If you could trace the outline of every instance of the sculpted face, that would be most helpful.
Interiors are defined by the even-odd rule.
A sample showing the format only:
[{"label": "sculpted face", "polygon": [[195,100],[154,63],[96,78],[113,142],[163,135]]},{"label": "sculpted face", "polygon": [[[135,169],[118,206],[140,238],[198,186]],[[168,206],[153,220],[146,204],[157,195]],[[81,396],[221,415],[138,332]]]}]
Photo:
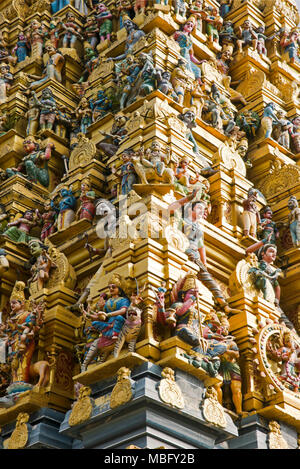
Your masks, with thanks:
[{"label": "sculpted face", "polygon": [[37,241],[30,243],[30,252],[32,256],[36,257],[40,255],[42,251],[42,249],[40,243]]},{"label": "sculpted face", "polygon": [[187,21],[184,26],[183,29],[183,31],[189,33],[193,31],[195,25],[194,22],[190,21]]},{"label": "sculpted face", "polygon": [[275,247],[270,247],[262,254],[262,258],[266,263],[271,264],[276,260],[277,250]]},{"label": "sculpted face", "polygon": [[22,303],[19,301],[15,299],[14,299],[10,301],[11,312],[15,314],[16,313],[22,309]]},{"label": "sculpted face", "polygon": [[242,146],[239,146],[237,150],[239,155],[242,157],[246,156],[247,150],[248,148],[244,145],[240,145]]},{"label": "sculpted face", "polygon": [[272,219],[272,214],[274,213],[270,210],[266,210],[268,211],[264,212],[263,216],[265,217],[263,218]]},{"label": "sculpted face", "polygon": [[298,204],[297,203],[296,199],[289,199],[288,204],[289,211],[290,210],[292,210],[297,207]]},{"label": "sculpted face", "polygon": [[114,284],[111,284],[108,286],[109,290],[109,294],[112,296],[118,296],[119,294],[119,288],[118,286]]}]

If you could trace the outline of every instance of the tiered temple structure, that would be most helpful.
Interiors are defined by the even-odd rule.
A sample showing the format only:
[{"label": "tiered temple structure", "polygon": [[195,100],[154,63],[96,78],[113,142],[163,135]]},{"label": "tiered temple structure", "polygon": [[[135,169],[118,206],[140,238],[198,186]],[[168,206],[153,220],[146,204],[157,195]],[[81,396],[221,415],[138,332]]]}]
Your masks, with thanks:
[{"label": "tiered temple structure", "polygon": [[91,0],[1,0],[0,9],[0,428],[1,449],[31,448],[169,449],[298,448],[300,427],[300,61],[299,14],[294,0]]}]

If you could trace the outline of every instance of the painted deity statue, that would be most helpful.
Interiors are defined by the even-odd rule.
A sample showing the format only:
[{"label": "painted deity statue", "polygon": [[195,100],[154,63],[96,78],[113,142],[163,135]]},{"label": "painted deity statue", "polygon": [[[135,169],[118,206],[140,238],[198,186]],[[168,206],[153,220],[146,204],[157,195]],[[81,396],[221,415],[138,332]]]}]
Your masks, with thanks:
[{"label": "painted deity statue", "polygon": [[112,14],[105,4],[101,3],[99,3],[95,8],[95,18],[97,22],[99,30],[100,42],[104,42],[106,40],[110,41],[111,37],[112,29]]},{"label": "painted deity statue", "polygon": [[223,377],[223,382],[214,386],[217,392],[217,397],[220,404],[223,405],[223,391],[227,387],[229,387],[231,392],[233,404],[237,414],[243,416],[248,414],[242,411],[242,385],[241,370],[239,364],[239,349],[233,337],[229,335],[229,322],[226,316],[222,315],[220,319],[217,314],[212,311],[205,316],[203,336],[207,339],[208,345],[205,355],[211,361],[215,364],[219,363],[218,370],[219,374]]},{"label": "painted deity statue", "polygon": [[42,90],[42,95],[39,101],[34,93],[34,97],[40,109],[40,114],[39,119],[40,129],[41,131],[48,130],[53,130],[54,125],[56,118],[57,109],[56,102],[51,89],[50,88],[46,88]]},{"label": "painted deity statue", "polygon": [[171,73],[167,71],[165,71],[158,69],[160,70],[156,70],[157,89],[168,96],[169,96],[177,102],[179,102],[179,98],[177,94],[174,90],[173,86],[171,82]]},{"label": "painted deity statue", "polygon": [[112,127],[110,133],[105,133],[101,130],[100,133],[105,136],[105,139],[98,144],[97,146],[103,151],[106,156],[111,157],[116,153],[122,142],[126,137],[128,132],[125,127],[128,118],[120,113],[114,116],[114,122]]},{"label": "painted deity statue", "polygon": [[220,0],[220,14],[223,19],[229,12],[233,3],[233,0]]},{"label": "painted deity statue", "polygon": [[56,224],[57,214],[55,210],[51,209],[51,202],[52,201],[48,200],[44,203],[44,211],[42,215],[40,215],[40,223],[42,224],[41,237],[42,242],[44,242],[51,234],[55,232],[56,228]]},{"label": "painted deity statue", "polygon": [[191,193],[197,187],[202,186],[203,190],[201,196],[204,196],[204,192],[207,193],[209,189],[209,184],[207,180],[202,181],[203,179],[200,174],[201,173],[196,173],[195,177],[191,176],[188,170],[189,162],[189,158],[185,157],[180,160],[178,165],[174,169],[175,176],[176,180],[175,184],[175,188],[181,192],[186,195]]},{"label": "painted deity statue", "polygon": [[286,57],[288,58],[290,63],[295,63],[299,64],[300,62],[300,56],[299,52],[300,38],[299,30],[296,29],[289,32],[284,31],[282,35],[281,34],[280,44]]},{"label": "painted deity statue", "polygon": [[300,210],[297,198],[295,196],[291,196],[288,202],[289,215],[288,216],[288,222],[292,239],[292,240],[294,247],[298,247],[300,244]]},{"label": "painted deity statue", "polygon": [[145,152],[143,146],[139,151],[133,159],[134,168],[137,174],[141,179],[142,184],[148,184],[149,180],[157,180],[172,184],[174,183],[174,175],[173,171],[169,166],[171,161],[171,157],[169,148],[167,146],[166,151],[162,151],[161,144],[155,139],[151,144],[150,148],[148,148]]},{"label": "painted deity statue", "polygon": [[261,217],[259,231],[259,238],[262,240],[263,244],[269,243],[272,244],[276,245],[276,242],[279,237],[279,231],[276,224],[272,219],[273,212],[272,212],[271,208],[267,206],[261,212]]},{"label": "painted deity statue", "polygon": [[250,20],[245,20],[242,25],[238,29],[238,31],[237,36],[238,34],[237,44],[239,53],[242,53],[243,49],[243,46],[246,46],[251,45],[254,50],[258,49],[257,48],[257,35],[254,30]]},{"label": "painted deity statue", "polygon": [[37,100],[36,94],[32,91],[32,96],[29,98],[28,103],[28,109],[24,116],[27,120],[26,135],[29,136],[35,136],[39,129],[40,106],[40,104],[38,98]]},{"label": "painted deity statue", "polygon": [[300,153],[300,117],[298,116],[297,116],[292,120],[293,128],[291,135],[292,141],[292,146],[295,153]]},{"label": "painted deity statue", "polygon": [[84,96],[83,96],[80,101],[75,111],[76,117],[80,123],[80,131],[84,134],[88,133],[87,132],[88,127],[92,124],[92,118],[93,112],[90,106],[88,99]]},{"label": "painted deity statue", "polygon": [[94,50],[95,50],[97,45],[99,42],[99,28],[95,17],[93,16],[88,16],[85,24],[84,31],[84,36],[87,41]]},{"label": "painted deity statue", "polygon": [[130,16],[133,6],[131,2],[131,0],[117,0],[116,5],[117,9],[117,13],[119,20],[119,29],[122,29],[124,26],[126,30],[126,20],[131,17]]},{"label": "painted deity statue", "polygon": [[35,75],[28,75],[28,77],[34,80],[29,86],[28,93],[33,89],[35,89],[44,83],[49,79],[55,80],[61,83],[62,81],[62,69],[64,65],[65,60],[63,56],[59,51],[55,49],[51,43],[46,45],[45,50],[48,54],[49,57],[46,63],[45,69],[43,75],[45,75],[41,78]]},{"label": "painted deity statue", "polygon": [[37,143],[33,137],[29,136],[23,141],[23,147],[26,154],[25,155],[17,168],[10,168],[6,169],[6,175],[8,178],[14,176],[16,173],[21,175],[30,181],[36,183],[40,183],[43,187],[48,187],[50,182],[48,163],[52,155],[52,152],[55,148],[53,143],[49,142],[44,150],[41,150],[39,143]]},{"label": "painted deity statue", "polygon": [[66,21],[62,23],[62,28],[64,32],[63,35],[63,42],[62,47],[65,48],[74,48],[76,42],[78,38],[82,40],[83,38],[81,35],[81,29],[77,24],[75,20],[75,16],[72,12],[68,12],[66,16]]},{"label": "painted deity statue", "polygon": [[0,333],[6,341],[6,362],[10,367],[10,383],[6,390],[6,395],[0,399],[0,407],[10,407],[14,404],[19,394],[33,388],[32,381],[36,375],[39,375],[39,380],[37,386],[46,386],[49,381],[49,362],[43,361],[33,363],[33,356],[36,346],[36,341],[43,323],[43,314],[45,306],[43,302],[29,304],[25,299],[24,290],[25,286],[24,282],[16,282],[10,298],[10,307],[11,311],[10,315],[0,327]]},{"label": "painted deity statue", "polygon": [[53,262],[47,252],[47,249],[40,240],[33,238],[28,243],[30,253],[36,260],[31,269],[31,276],[28,281],[28,285],[36,283],[38,292],[45,287],[46,283],[49,279],[51,269],[58,267],[53,263]]},{"label": "painted deity statue", "polygon": [[18,40],[15,47],[12,50],[12,54],[16,56],[17,60],[17,64],[25,60],[29,55],[30,49],[30,45],[28,39],[24,33],[25,32],[20,32],[18,36]]},{"label": "painted deity statue", "polygon": [[45,44],[45,40],[47,36],[48,33],[46,28],[45,28],[43,24],[36,20],[34,20],[30,23],[30,27],[26,36],[31,48],[31,54],[35,53],[36,57],[42,58],[43,56],[43,49]]},{"label": "painted deity statue", "polygon": [[93,122],[96,122],[103,117],[111,110],[112,106],[111,100],[108,98],[103,89],[99,89],[97,92],[97,96],[96,99],[90,99],[90,106],[93,112],[92,117]]},{"label": "painted deity statue", "polygon": [[141,30],[138,27],[127,15],[124,21],[124,25],[127,35],[125,45],[124,53],[116,57],[111,57],[107,59],[112,61],[117,62],[115,66],[115,72],[117,76],[120,72],[123,64],[128,54],[133,54],[133,49],[135,45],[139,40],[140,38],[145,36],[145,33]]},{"label": "painted deity statue", "polygon": [[291,331],[282,329],[275,343],[267,343],[267,353],[269,358],[278,363],[279,367],[279,370],[277,374],[278,378],[292,390],[297,393],[300,388],[300,348]]},{"label": "painted deity statue", "polygon": [[[255,287],[262,291],[265,299],[267,298],[267,279],[271,282],[275,295],[275,304],[279,306],[280,298],[280,292],[281,292],[279,283],[278,278],[281,274],[281,269],[273,267],[273,263],[275,262],[277,254],[277,246],[267,243],[261,249],[258,254],[259,262],[258,267],[253,267],[249,269],[249,273],[253,274],[254,282]],[[247,249],[247,252],[251,252],[251,247]]]},{"label": "painted deity statue", "polygon": [[277,113],[277,117],[278,121],[275,125],[274,134],[274,138],[276,139],[278,143],[287,149],[290,150],[291,143],[291,139],[290,136],[292,132],[293,126],[292,122],[286,118],[286,113],[282,110],[278,110]]},{"label": "painted deity statue", "polygon": [[196,27],[201,33],[202,31],[202,15],[201,13],[203,9],[203,0],[194,0],[191,4],[189,10],[190,15],[193,15],[196,19]]},{"label": "painted deity statue", "polygon": [[[95,320],[91,323],[95,330],[96,329],[98,333],[101,333],[101,337],[97,341],[97,348],[99,349],[113,344],[117,340],[125,321],[125,315],[128,309],[130,302],[123,290],[116,276],[116,282],[109,285],[109,297],[106,301],[102,311],[99,311],[90,316]],[[91,355],[97,351],[90,347],[90,352],[87,356],[85,361],[83,364],[83,370],[94,355]]]},{"label": "painted deity statue", "polygon": [[7,237],[13,241],[17,243],[28,243],[31,239],[30,233],[31,229],[37,225],[38,213],[30,210],[25,212],[22,216],[14,221],[7,224],[7,229],[3,232],[3,236]]},{"label": "painted deity statue", "polygon": [[199,187],[187,196],[170,204],[169,208],[169,212],[171,215],[177,212],[179,215],[179,211],[183,212],[179,219],[179,229],[182,224],[186,236],[189,243],[189,247],[185,251],[189,258],[198,265],[199,269],[197,277],[211,292],[217,305],[222,308],[226,312],[235,312],[229,306],[221,290],[207,269],[206,262],[206,250],[204,242],[204,233],[201,225],[201,221],[205,216],[207,212],[207,204],[202,200],[193,201],[199,190]]},{"label": "painted deity statue", "polygon": [[89,178],[84,178],[81,183],[81,192],[79,200],[80,202],[80,206],[77,211],[76,218],[80,220],[85,219],[92,221],[95,215],[96,210],[94,203],[96,196],[95,192],[91,188],[91,182]]},{"label": "painted deity statue", "polygon": [[194,29],[196,25],[196,18],[192,15],[183,26],[181,31],[176,31],[174,34],[174,40],[179,44],[180,48],[180,53],[182,57],[186,60],[186,68],[191,72],[192,72],[197,80],[201,81],[201,70],[199,66],[203,61],[199,61],[194,55],[192,39],[191,38],[191,34]]},{"label": "painted deity statue", "polygon": [[2,63],[0,66],[0,104],[2,104],[6,102],[9,89],[10,89],[13,83],[13,76],[11,72],[10,71],[10,65],[8,64]]},{"label": "painted deity statue", "polygon": [[219,30],[220,30],[223,23],[223,20],[219,13],[219,9],[216,7],[206,7],[202,12],[202,16],[206,24],[206,31],[208,38],[208,42],[212,45],[215,41],[218,45],[219,41]]},{"label": "painted deity statue", "polygon": [[258,192],[254,189],[249,189],[247,199],[244,199],[243,204],[243,211],[242,215],[243,223],[243,232],[244,236],[251,236],[256,238],[257,234],[257,225],[261,222],[259,213],[258,208],[256,203]]},{"label": "painted deity statue", "polygon": [[179,59],[177,65],[173,70],[171,76],[171,82],[175,92],[178,98],[178,104],[183,105],[184,100],[186,91],[190,88],[190,78],[188,75],[187,61],[183,57]]},{"label": "painted deity statue", "polygon": [[58,231],[62,230],[66,228],[75,220],[75,216],[76,198],[74,197],[72,189],[68,189],[65,187],[60,190],[58,196],[60,199],[57,206],[54,201],[55,200],[51,200],[51,208],[55,210],[58,216],[57,221],[57,227]]},{"label": "painted deity statue", "polygon": [[121,194],[124,195],[128,194],[133,188],[133,185],[137,183],[137,177],[132,159],[135,151],[128,149],[123,151],[121,156],[122,160],[122,164],[117,172],[114,167],[112,173],[116,174],[121,181]]},{"label": "painted deity statue", "polygon": [[272,134],[273,126],[274,124],[278,124],[279,122],[277,117],[275,113],[275,103],[271,102],[266,105],[264,109],[261,121],[261,125],[264,133],[264,137],[266,138],[270,138]]}]

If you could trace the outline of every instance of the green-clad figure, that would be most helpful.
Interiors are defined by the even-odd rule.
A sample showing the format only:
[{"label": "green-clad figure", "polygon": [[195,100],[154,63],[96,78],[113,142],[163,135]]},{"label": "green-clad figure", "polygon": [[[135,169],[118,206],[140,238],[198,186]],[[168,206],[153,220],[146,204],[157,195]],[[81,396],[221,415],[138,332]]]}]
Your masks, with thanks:
[{"label": "green-clad figure", "polygon": [[7,224],[7,228],[2,235],[7,237],[13,241],[19,243],[27,243],[33,238],[29,234],[32,228],[37,225],[37,216],[38,218],[37,212],[34,212],[30,210],[24,213],[23,216],[12,222]]}]

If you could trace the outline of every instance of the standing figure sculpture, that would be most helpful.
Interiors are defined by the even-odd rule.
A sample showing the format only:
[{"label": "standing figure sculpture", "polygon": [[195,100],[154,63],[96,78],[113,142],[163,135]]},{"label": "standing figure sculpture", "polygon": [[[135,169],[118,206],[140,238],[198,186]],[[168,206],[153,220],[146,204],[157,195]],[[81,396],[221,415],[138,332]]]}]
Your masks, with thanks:
[{"label": "standing figure sculpture", "polygon": [[244,199],[243,204],[243,212],[242,216],[243,222],[243,236],[251,236],[256,238],[257,234],[257,225],[260,224],[260,217],[258,209],[256,202],[258,193],[255,189],[249,189],[247,199]]},{"label": "standing figure sculpture", "polygon": [[75,215],[76,199],[73,194],[72,190],[65,187],[63,187],[60,191],[59,195],[60,199],[57,207],[53,199],[51,202],[51,208],[55,210],[58,215],[57,222],[57,227],[58,231],[62,230],[68,227],[75,219]]},{"label": "standing figure sculpture", "polygon": [[20,32],[18,36],[18,40],[15,47],[12,50],[12,54],[16,56],[17,60],[17,64],[25,60],[28,55],[29,57],[30,47],[28,39],[24,33],[25,32]]},{"label": "standing figure sculpture", "polygon": [[272,133],[273,129],[273,125],[279,123],[278,119],[274,111],[275,111],[275,105],[272,101],[271,103],[268,103],[264,109],[261,121],[261,126],[264,133],[264,137],[267,138],[271,138]]},{"label": "standing figure sculpture", "polygon": [[105,4],[101,3],[97,5],[96,4],[95,13],[95,18],[97,22],[99,30],[100,42],[104,42],[106,40],[110,41],[111,37],[112,29],[112,15],[111,11],[107,8]]},{"label": "standing figure sculpture", "polygon": [[84,39],[81,35],[81,29],[77,24],[75,19],[75,15],[71,12],[68,12],[66,16],[66,22],[62,23],[62,28],[64,32],[63,37],[63,42],[62,47],[65,48],[74,48],[76,42],[78,38],[82,40]]},{"label": "standing figure sculpture", "polygon": [[186,22],[183,26],[181,31],[176,31],[174,34],[174,40],[179,44],[180,48],[180,53],[182,57],[186,60],[186,67],[189,71],[193,73],[195,77],[198,81],[201,81],[201,70],[199,66],[204,61],[199,61],[194,55],[192,39],[191,38],[191,34],[194,29],[196,25],[196,18],[192,15]]},{"label": "standing figure sculpture", "polygon": [[96,210],[94,203],[96,196],[95,192],[91,188],[91,180],[87,177],[82,180],[81,185],[81,194],[79,199],[80,205],[78,209],[76,214],[76,218],[80,220],[85,219],[92,221],[95,215]]},{"label": "standing figure sculpture", "polygon": [[193,201],[200,188],[196,188],[192,193],[185,197],[172,203],[169,207],[169,212],[171,215],[180,210],[183,212],[180,218],[180,222],[183,226],[185,235],[189,243],[189,245],[185,252],[193,262],[195,262],[199,268],[197,275],[197,277],[211,292],[218,307],[223,309],[226,313],[238,311],[230,308],[220,288],[207,269],[206,262],[206,249],[204,243],[204,235],[201,224],[201,221],[205,216],[207,209],[207,204],[202,200]]},{"label": "standing figure sculpture", "polygon": [[295,196],[291,196],[288,202],[288,208],[290,212],[288,217],[288,221],[293,244],[294,247],[298,247],[300,244],[300,210],[297,198]]},{"label": "standing figure sculpture", "polygon": [[7,100],[7,98],[8,92],[11,87],[13,83],[13,76],[11,72],[10,71],[10,65],[4,63],[0,65],[0,104],[4,104]]}]

